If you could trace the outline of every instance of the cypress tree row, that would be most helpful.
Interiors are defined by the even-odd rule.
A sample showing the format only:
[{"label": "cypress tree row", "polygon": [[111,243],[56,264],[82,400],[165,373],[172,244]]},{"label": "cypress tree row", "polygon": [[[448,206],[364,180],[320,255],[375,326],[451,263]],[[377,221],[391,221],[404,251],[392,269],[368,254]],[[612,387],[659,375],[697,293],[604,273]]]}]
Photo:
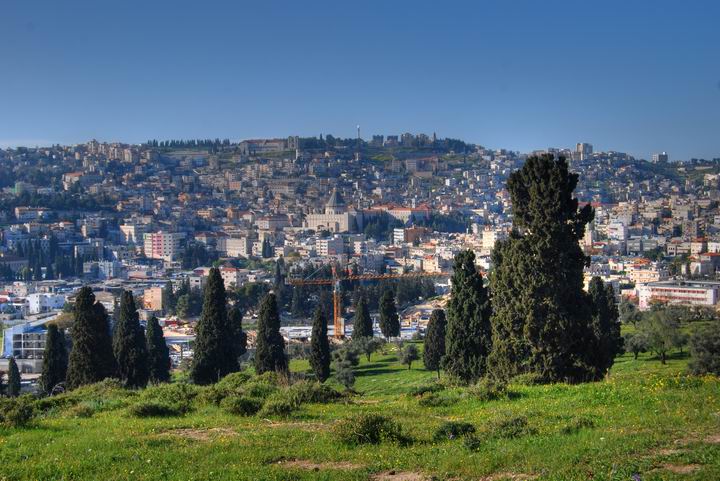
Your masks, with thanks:
[{"label": "cypress tree row", "polygon": [[589,349],[592,340],[591,323],[591,303],[583,288],[583,268],[587,261],[578,242],[583,237],[586,224],[592,220],[594,213],[589,204],[580,209],[573,193],[579,177],[569,172],[567,162],[562,158],[556,159],[551,155],[529,157],[523,167],[510,175],[507,185],[512,201],[514,230],[507,240],[496,243],[492,258],[495,267],[491,279],[491,289],[493,297],[493,351],[489,362],[498,377],[507,378],[520,373],[531,372],[548,381],[583,381],[595,378],[595,371],[589,359]]},{"label": "cypress tree row", "polygon": [[191,376],[194,383],[203,385],[215,382],[224,376],[239,369],[235,343],[235,331],[229,322],[226,303],[226,294],[222,277],[218,268],[212,268],[209,273],[204,292],[204,298],[201,316],[196,328],[196,335]]},{"label": "cypress tree row", "polygon": [[446,320],[445,313],[442,309],[435,309],[432,313],[428,325],[424,345],[423,358],[424,364],[426,369],[437,372],[438,380],[440,377],[440,371],[442,359],[445,354]]},{"label": "cypress tree row", "polygon": [[318,306],[315,312],[312,329],[311,342],[310,364],[318,381],[325,382],[330,374],[330,368],[331,356],[329,342],[327,335],[327,319],[324,314],[321,306]]},{"label": "cypress tree row", "polygon": [[148,322],[146,331],[147,345],[148,369],[148,381],[155,384],[166,382],[170,380],[170,365],[169,350],[166,343],[163,332],[156,317],[152,316]]},{"label": "cypress tree row", "polygon": [[593,314],[592,321],[593,345],[590,350],[592,364],[595,368],[595,378],[601,378],[607,373],[614,363],[615,357],[623,352],[623,339],[620,332],[619,312],[615,302],[615,296],[613,287],[604,283],[601,278],[596,276],[591,279],[588,290],[592,302]]},{"label": "cypress tree row", "polygon": [[396,337],[400,335],[400,323],[395,302],[394,294],[392,290],[386,288],[381,297],[379,306],[380,316],[380,328],[382,333],[385,338]]},{"label": "cypress tree row", "polygon": [[113,354],[113,349],[107,313],[102,304],[95,302],[95,297],[90,287],[82,287],[77,295],[74,308],[75,320],[71,329],[72,349],[69,355],[66,386],[71,390],[83,385],[95,383],[116,375],[116,364]]},{"label": "cypress tree row", "polygon": [[277,300],[274,293],[268,293],[261,303],[258,322],[255,359],[255,369],[258,374],[266,372],[286,372],[288,368],[288,364],[284,349],[285,345],[284,340],[279,331],[280,325],[280,319],[277,304]]},{"label": "cypress tree row", "polygon": [[461,252],[455,257],[451,296],[447,306],[447,328],[445,346],[444,369],[450,375],[466,383],[475,381],[486,373],[487,357],[491,348],[491,328],[490,321],[491,309],[488,291],[483,284],[483,279],[475,265],[475,255],[470,249]]},{"label": "cypress tree row", "polygon": [[355,305],[355,311],[352,337],[356,338],[366,337],[373,338],[373,328],[372,321],[367,304],[367,301],[364,295],[360,295]]},{"label": "cypress tree row", "polygon": [[50,395],[55,387],[65,381],[68,367],[68,355],[65,342],[64,332],[58,328],[57,324],[49,324],[47,329],[42,371],[40,381],[40,387],[44,393]]},{"label": "cypress tree row", "polygon": [[128,388],[141,388],[147,385],[149,375],[148,370],[148,357],[145,334],[139,321],[139,317],[132,292],[124,290],[121,296],[118,316],[113,335],[113,350],[118,367],[118,374],[121,382]]},{"label": "cypress tree row", "polygon": [[8,397],[16,397],[20,395],[21,385],[21,378],[17,363],[14,357],[11,357],[9,361],[8,370],[8,383],[6,392]]}]

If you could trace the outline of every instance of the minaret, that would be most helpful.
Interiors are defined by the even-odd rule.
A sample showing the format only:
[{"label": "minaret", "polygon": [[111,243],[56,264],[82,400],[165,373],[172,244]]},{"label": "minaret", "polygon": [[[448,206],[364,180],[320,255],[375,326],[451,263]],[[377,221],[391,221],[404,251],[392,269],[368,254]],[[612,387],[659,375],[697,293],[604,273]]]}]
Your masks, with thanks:
[{"label": "minaret", "polygon": [[361,143],[360,130],[360,126],[358,123],[357,128],[357,148],[355,158],[356,162],[358,162],[359,164],[360,158]]}]

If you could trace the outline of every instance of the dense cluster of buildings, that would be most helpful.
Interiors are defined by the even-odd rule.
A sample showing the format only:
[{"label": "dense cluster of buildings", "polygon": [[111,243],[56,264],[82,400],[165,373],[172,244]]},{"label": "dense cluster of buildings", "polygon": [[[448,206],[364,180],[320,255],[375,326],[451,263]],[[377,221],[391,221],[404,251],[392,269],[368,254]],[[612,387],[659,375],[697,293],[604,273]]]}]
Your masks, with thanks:
[{"label": "dense cluster of buildings", "polygon": [[[78,145],[0,150],[0,166],[3,170],[0,218],[0,317],[7,327],[2,356],[37,358],[40,354],[33,343],[41,342],[43,324],[62,315],[63,308],[80,285],[90,284],[110,312],[121,289],[130,289],[143,301],[143,315],[163,315],[163,286],[202,286],[210,264],[219,265],[227,288],[235,289],[249,282],[273,282],[269,261],[282,257],[289,266],[320,266],[331,262],[368,272],[450,272],[454,256],[462,249],[474,249],[480,269],[492,270],[490,254],[496,242],[506,237],[512,229],[510,197],[505,187],[508,176],[531,154],[491,149],[430,135],[373,136],[372,140],[292,137],[276,139],[131,144],[92,142]],[[715,279],[720,263],[720,163],[714,161],[668,162],[667,153],[654,155],[652,163],[618,152],[596,152],[589,143],[578,143],[574,149],[548,149],[541,152],[565,156],[579,176],[576,196],[595,207],[595,219],[581,243],[592,261],[586,270],[587,279],[597,274],[645,309],[654,302],[674,302],[716,307],[718,299]],[[171,324],[179,339],[192,335]],[[440,292],[447,289],[447,279],[439,278]]]}]

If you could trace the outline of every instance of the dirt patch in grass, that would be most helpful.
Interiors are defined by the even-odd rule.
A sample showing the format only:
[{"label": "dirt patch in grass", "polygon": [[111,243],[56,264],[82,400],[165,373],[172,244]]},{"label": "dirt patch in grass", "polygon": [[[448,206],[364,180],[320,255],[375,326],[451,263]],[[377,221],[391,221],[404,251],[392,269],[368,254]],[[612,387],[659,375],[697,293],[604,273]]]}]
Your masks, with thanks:
[{"label": "dirt patch in grass", "polygon": [[713,444],[720,444],[720,434],[714,434],[708,436],[704,438],[704,442],[706,443]]},{"label": "dirt patch in grass", "polygon": [[297,459],[293,460],[283,460],[276,463],[283,468],[290,468],[315,471],[328,470],[352,470],[364,468],[363,465],[343,461],[335,462],[314,462],[307,460],[300,460]]},{"label": "dirt patch in grass", "polygon": [[683,465],[679,465],[671,464],[667,463],[662,465],[660,469],[666,470],[678,474],[689,474],[696,471],[700,469],[700,465],[695,464]]},{"label": "dirt patch in grass", "polygon": [[329,429],[327,425],[320,423],[296,422],[279,422],[273,421],[269,419],[263,419],[267,422],[266,426],[273,428],[288,428],[299,429],[305,431],[311,431],[315,432]]},{"label": "dirt patch in grass", "polygon": [[670,456],[682,453],[685,451],[681,449],[671,448],[659,448],[651,453],[652,456]]},{"label": "dirt patch in grass", "polygon": [[166,431],[159,433],[161,436],[176,437],[197,441],[208,441],[215,437],[222,436],[235,436],[238,434],[234,430],[227,428],[180,428]]},{"label": "dirt patch in grass", "polygon": [[520,473],[510,473],[506,472],[504,473],[495,473],[491,475],[480,478],[480,481],[528,481],[536,479],[538,476],[536,475]]},{"label": "dirt patch in grass", "polygon": [[429,478],[425,475],[421,473],[415,472],[411,472],[403,471],[397,472],[393,470],[379,473],[378,473],[370,477],[370,481],[427,481]]}]

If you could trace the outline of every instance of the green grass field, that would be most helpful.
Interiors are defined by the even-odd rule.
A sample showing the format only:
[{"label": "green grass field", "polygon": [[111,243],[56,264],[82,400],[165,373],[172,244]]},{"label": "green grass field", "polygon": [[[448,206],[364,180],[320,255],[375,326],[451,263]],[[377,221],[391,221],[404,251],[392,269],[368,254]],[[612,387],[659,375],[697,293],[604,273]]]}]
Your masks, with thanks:
[{"label": "green grass field", "polygon": [[[646,354],[636,361],[628,355],[618,359],[607,381],[581,385],[510,386],[511,395],[506,399],[483,402],[469,396],[467,388],[448,388],[440,393],[446,405],[425,408],[407,390],[433,381],[435,374],[424,370],[420,361],[409,370],[397,362],[396,352],[374,355],[371,362],[363,360],[357,371],[356,397],[327,404],[306,404],[287,418],[242,417],[230,415],[211,404],[198,404],[194,411],[182,416],[155,418],[134,418],[127,411],[132,395],[109,401],[89,417],[78,417],[71,408],[53,409],[26,428],[0,429],[0,480],[386,480],[407,481],[428,479],[469,480],[632,480],[636,474],[643,480],[720,480],[720,381],[714,377],[690,377],[685,374],[687,360],[676,357],[664,366]],[[332,426],[340,419],[366,412],[378,412],[397,420],[415,441],[406,447],[387,442],[376,445],[346,446],[336,439]],[[433,441],[433,433],[440,424],[448,420],[466,421],[481,429],[502,418],[526,416],[530,432],[511,438],[488,438],[471,452],[460,439]],[[293,362],[292,371],[306,371],[307,363]]]}]

